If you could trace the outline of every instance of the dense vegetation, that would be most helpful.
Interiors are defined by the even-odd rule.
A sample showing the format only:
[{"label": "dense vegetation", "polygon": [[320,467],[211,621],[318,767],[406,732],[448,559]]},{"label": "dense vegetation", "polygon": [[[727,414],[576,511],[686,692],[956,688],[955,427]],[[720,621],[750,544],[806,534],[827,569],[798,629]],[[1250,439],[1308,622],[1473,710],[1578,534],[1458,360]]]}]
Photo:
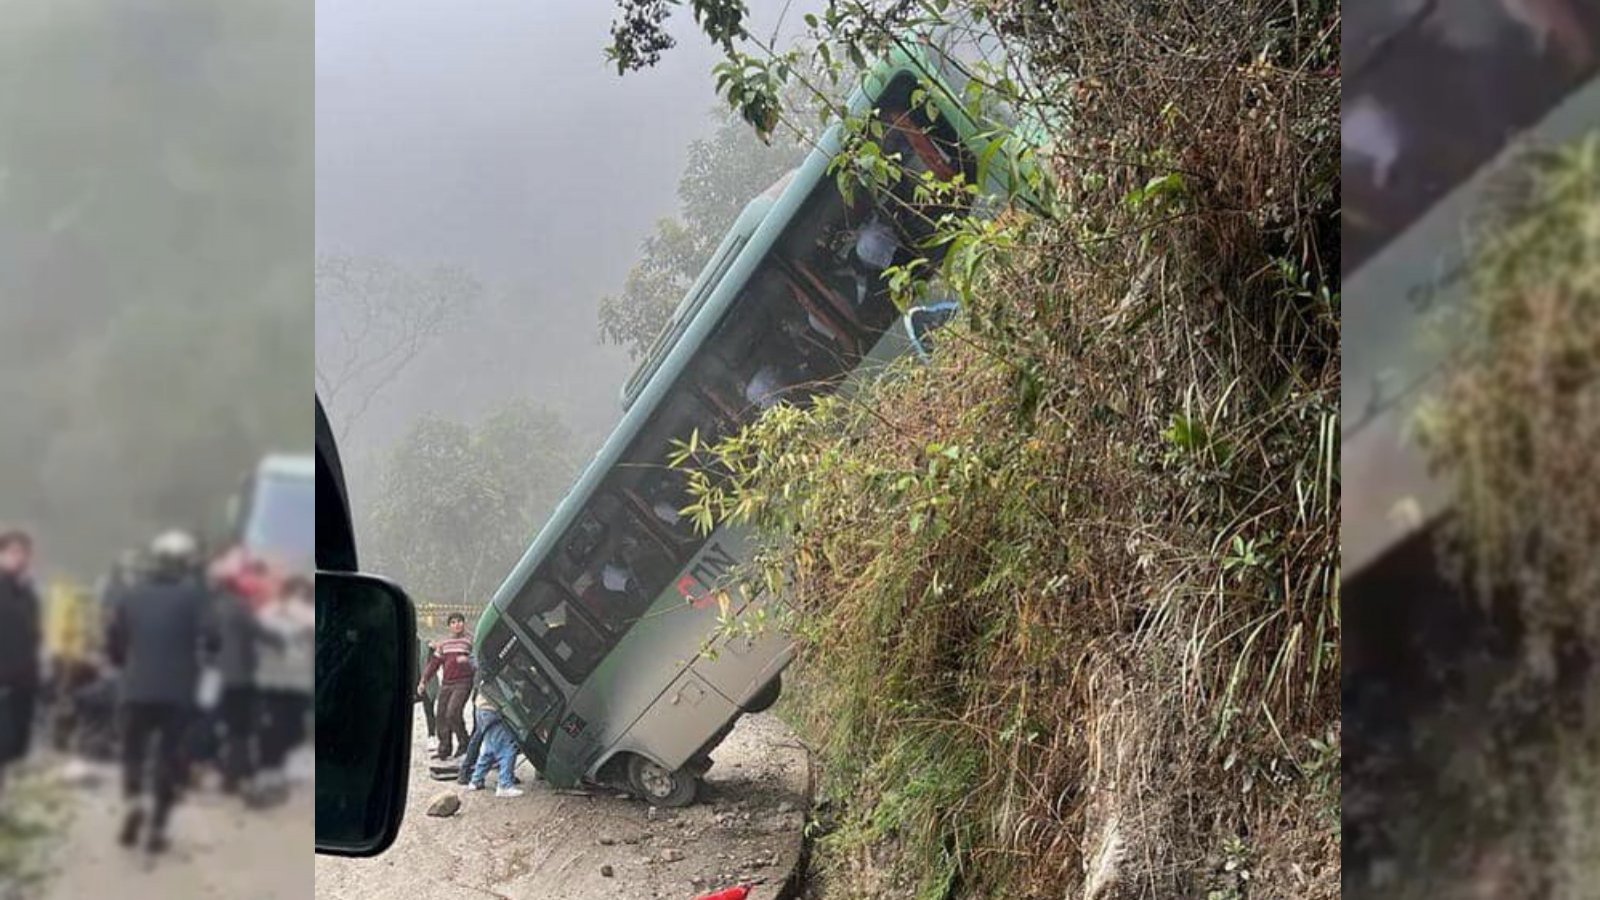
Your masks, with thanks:
[{"label": "dense vegetation", "polygon": [[[868,395],[770,411],[760,424],[712,451],[734,475],[700,482],[700,518],[754,521],[770,538],[755,577],[786,594],[803,647],[788,693],[789,713],[820,754],[826,777],[813,873],[820,897],[1334,897],[1340,893],[1339,514],[1338,8],[1332,3],[874,3],[834,0],[795,48],[766,48],[742,29],[738,3],[693,2],[698,22],[729,54],[717,72],[723,94],[762,135],[776,132],[787,114],[778,98],[800,59],[827,60],[825,79],[845,82],[900,35],[936,26],[992,25],[1007,51],[997,65],[980,67],[972,103],[1002,101],[1049,133],[1038,155],[1052,176],[1029,185],[1033,200],[992,221],[940,223],[949,254],[939,275],[963,296],[964,312],[929,366],[908,366]],[[627,2],[612,51],[621,69],[646,65],[668,45],[653,35],[668,7]],[[869,130],[854,127],[838,177],[855,188],[895,176]],[[911,270],[894,279],[909,294],[931,272]]]},{"label": "dense vegetation", "polygon": [[1595,302],[1600,283],[1600,137],[1593,135],[1570,146],[1537,153],[1507,170],[1482,220],[1472,223],[1471,290],[1461,309],[1440,313],[1433,339],[1449,349],[1441,377],[1414,424],[1452,496],[1454,512],[1426,540],[1443,574],[1436,589],[1412,602],[1439,610],[1409,644],[1423,661],[1411,678],[1393,677],[1398,665],[1385,666],[1389,691],[1345,708],[1364,727],[1347,782],[1346,829],[1352,835],[1350,896],[1588,897],[1594,894],[1600,856],[1600,696],[1594,689],[1594,648],[1600,637],[1600,611],[1593,599],[1600,572],[1593,549],[1599,534],[1591,448],[1600,430],[1594,387],[1600,368],[1600,323]]}]

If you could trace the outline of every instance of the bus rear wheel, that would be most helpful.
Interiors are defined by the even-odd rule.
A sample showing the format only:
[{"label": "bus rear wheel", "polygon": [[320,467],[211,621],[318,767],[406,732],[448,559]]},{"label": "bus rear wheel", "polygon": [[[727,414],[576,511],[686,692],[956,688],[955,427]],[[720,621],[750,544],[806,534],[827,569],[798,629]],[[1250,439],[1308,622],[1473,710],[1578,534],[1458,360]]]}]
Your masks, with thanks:
[{"label": "bus rear wheel", "polygon": [[630,786],[653,805],[666,808],[679,808],[694,803],[700,783],[698,777],[686,768],[669,770],[641,756],[635,755],[628,760],[628,778]]}]

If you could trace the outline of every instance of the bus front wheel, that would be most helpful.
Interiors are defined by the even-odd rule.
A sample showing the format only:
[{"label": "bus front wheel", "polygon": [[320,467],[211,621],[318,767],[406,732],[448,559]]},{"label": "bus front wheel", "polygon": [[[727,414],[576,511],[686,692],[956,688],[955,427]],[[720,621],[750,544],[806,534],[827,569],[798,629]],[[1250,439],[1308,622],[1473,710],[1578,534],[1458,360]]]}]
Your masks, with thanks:
[{"label": "bus front wheel", "polygon": [[628,768],[628,780],[633,789],[654,805],[665,808],[679,808],[694,803],[700,783],[698,777],[686,768],[669,770],[641,756],[635,755],[630,758]]}]

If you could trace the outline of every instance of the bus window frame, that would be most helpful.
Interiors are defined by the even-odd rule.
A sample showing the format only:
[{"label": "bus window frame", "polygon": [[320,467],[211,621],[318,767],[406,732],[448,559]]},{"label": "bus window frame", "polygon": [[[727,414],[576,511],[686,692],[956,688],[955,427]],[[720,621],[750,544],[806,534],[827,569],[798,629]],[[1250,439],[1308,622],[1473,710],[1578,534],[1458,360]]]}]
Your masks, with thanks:
[{"label": "bus window frame", "polygon": [[[637,513],[625,494],[611,485],[608,478],[591,496],[580,515],[590,517],[604,525],[604,538],[593,546],[585,560],[568,560],[570,578],[563,576],[556,583],[575,599],[585,617],[597,624],[608,653],[645,616],[682,567],[672,550],[664,546]],[[635,582],[641,585],[630,599],[637,609],[630,607],[624,616],[606,616],[590,608],[583,593],[577,591],[577,579],[592,575],[591,590],[595,584],[606,594],[616,594],[603,586],[604,567],[619,555],[623,537],[632,533],[638,539],[653,544],[670,568],[666,580],[654,591],[643,585],[644,579],[632,566],[628,567]],[[615,516],[603,520],[591,510],[600,499],[613,503]],[[612,603],[601,607],[608,610]]]},{"label": "bus window frame", "polygon": [[[542,679],[556,700],[543,715],[526,724],[526,740],[534,743],[542,756],[547,755],[550,745],[549,735],[555,728],[569,704],[569,695],[562,682],[552,678],[532,648],[525,644],[507,616],[496,625],[506,627],[513,649],[508,659],[496,658],[491,666],[486,666],[485,675],[491,682],[501,704],[520,704],[521,695],[505,689],[513,682],[504,674],[513,667],[522,673],[532,670],[532,680]],[[538,736],[539,725],[548,721],[549,726],[543,739]],[[502,713],[516,725],[515,719],[503,708]]]},{"label": "bus window frame", "polygon": [[[538,648],[539,652],[562,676],[567,683],[575,686],[584,683],[615,645],[615,642],[608,642],[603,629],[591,619],[571,592],[557,580],[550,578],[547,563],[540,566],[500,612],[517,633],[524,635]],[[561,597],[569,618],[576,617],[597,639],[598,651],[592,654],[592,660],[585,668],[578,670],[568,668],[569,660],[563,660],[552,645],[517,614],[518,601],[540,584],[553,588]],[[576,650],[578,645],[568,644]]]}]

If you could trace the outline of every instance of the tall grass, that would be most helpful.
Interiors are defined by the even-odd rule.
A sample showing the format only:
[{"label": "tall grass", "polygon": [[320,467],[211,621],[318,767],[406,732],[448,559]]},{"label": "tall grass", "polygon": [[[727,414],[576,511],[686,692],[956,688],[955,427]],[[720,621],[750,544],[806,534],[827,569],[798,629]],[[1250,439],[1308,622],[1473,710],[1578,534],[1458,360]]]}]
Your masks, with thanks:
[{"label": "tall grass", "polygon": [[1418,414],[1418,434],[1442,477],[1453,485],[1453,514],[1441,531],[1441,553],[1465,603],[1481,604],[1495,630],[1478,645],[1448,648],[1453,661],[1467,660],[1476,677],[1458,683],[1413,727],[1417,739],[1377,767],[1375,777],[1399,781],[1393,770],[1412,771],[1384,820],[1384,837],[1397,861],[1395,882],[1385,896],[1437,896],[1442,886],[1465,897],[1592,897],[1600,874],[1595,811],[1600,809],[1600,693],[1594,689],[1594,649],[1600,642],[1600,554],[1600,504],[1593,453],[1600,431],[1600,134],[1568,146],[1532,154],[1506,176],[1507,189],[1475,227],[1470,298],[1460,310],[1442,315],[1435,338],[1452,348],[1433,395]]},{"label": "tall grass", "polygon": [[865,396],[824,398],[805,411],[782,406],[717,451],[734,477],[702,486],[707,514],[751,518],[769,535],[763,573],[790,598],[804,649],[790,681],[793,714],[823,756],[829,807],[816,854],[832,894],[853,897],[1337,897],[1339,890],[1338,338],[1337,8],[1311,3],[1095,2],[1006,7],[999,19],[1015,48],[1032,61],[1030,101],[1041,120],[1061,122],[1051,160],[1063,188],[1060,206],[967,226],[949,273],[967,304],[930,365],[907,364]]}]

